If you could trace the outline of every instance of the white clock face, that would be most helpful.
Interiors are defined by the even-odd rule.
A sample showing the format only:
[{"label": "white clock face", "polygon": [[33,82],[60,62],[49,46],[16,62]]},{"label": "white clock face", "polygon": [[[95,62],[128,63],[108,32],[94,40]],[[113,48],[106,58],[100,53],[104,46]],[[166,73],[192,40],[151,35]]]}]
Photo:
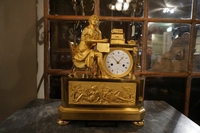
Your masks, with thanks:
[{"label": "white clock face", "polygon": [[109,74],[114,77],[121,77],[126,75],[131,71],[133,63],[131,55],[128,51],[119,49],[114,49],[116,50],[112,50],[110,53],[109,52],[105,58],[105,62],[106,68],[108,72],[108,74]]}]

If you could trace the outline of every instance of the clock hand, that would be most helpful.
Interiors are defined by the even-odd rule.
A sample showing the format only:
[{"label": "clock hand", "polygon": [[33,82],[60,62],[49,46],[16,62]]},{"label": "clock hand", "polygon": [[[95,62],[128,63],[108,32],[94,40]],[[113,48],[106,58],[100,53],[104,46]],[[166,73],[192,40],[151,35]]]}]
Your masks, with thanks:
[{"label": "clock hand", "polygon": [[118,65],[118,61],[112,56],[112,57],[116,62]]},{"label": "clock hand", "polygon": [[119,63],[123,58],[122,56],[121,58],[117,63],[118,65]]}]

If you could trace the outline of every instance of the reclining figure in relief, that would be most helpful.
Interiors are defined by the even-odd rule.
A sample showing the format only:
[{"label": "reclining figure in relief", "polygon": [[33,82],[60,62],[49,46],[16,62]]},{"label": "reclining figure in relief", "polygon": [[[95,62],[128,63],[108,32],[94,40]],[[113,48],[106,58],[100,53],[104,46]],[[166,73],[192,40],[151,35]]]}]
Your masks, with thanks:
[{"label": "reclining figure in relief", "polygon": [[[99,21],[99,20],[98,16],[94,15],[93,15],[88,19],[89,25],[84,28],[82,33],[81,36],[80,44],[79,45],[75,45],[72,47],[70,48],[72,49],[73,61],[74,65],[72,69],[72,73],[68,75],[70,76],[68,77],[72,77],[72,74],[75,78],[79,78],[78,77],[76,74],[76,69],[78,68],[82,68],[86,70],[86,76],[88,76],[87,73],[88,70],[90,70],[95,67],[95,63],[97,63],[97,66],[96,71],[100,70],[100,72],[98,74],[98,78],[108,78],[103,68],[102,60],[103,56],[102,53],[94,50],[94,45],[95,47],[97,43],[104,43],[108,42],[108,39],[102,39],[102,34],[98,27]],[[97,74],[97,72],[93,72],[96,74]]]}]

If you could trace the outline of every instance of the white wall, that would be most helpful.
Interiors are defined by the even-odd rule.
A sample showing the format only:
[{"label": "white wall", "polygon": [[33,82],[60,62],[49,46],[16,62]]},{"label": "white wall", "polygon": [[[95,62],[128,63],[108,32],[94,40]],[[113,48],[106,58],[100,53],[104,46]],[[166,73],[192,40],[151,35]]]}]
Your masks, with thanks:
[{"label": "white wall", "polygon": [[37,3],[37,61],[38,65],[37,70],[37,85],[38,93],[37,97],[40,98],[44,98],[44,80],[43,76],[44,70],[44,39],[43,41],[44,37],[44,24],[43,20],[44,12],[44,4],[43,0],[38,0]]},{"label": "white wall", "polygon": [[7,117],[17,110],[23,107],[33,99],[37,98],[37,94],[36,71],[36,13],[36,0],[1,0],[0,3],[0,99],[1,97],[0,104],[0,121],[4,120]]}]

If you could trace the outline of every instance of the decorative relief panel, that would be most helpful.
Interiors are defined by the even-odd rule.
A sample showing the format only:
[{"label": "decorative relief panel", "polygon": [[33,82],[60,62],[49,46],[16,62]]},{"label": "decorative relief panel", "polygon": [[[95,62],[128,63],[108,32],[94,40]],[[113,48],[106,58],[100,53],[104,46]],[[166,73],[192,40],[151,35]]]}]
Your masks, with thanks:
[{"label": "decorative relief panel", "polygon": [[106,82],[95,82],[69,81],[68,92],[69,92],[68,95],[69,99],[68,100],[69,104],[89,105],[130,105],[134,106],[135,105],[136,95],[136,83],[126,83]]}]

